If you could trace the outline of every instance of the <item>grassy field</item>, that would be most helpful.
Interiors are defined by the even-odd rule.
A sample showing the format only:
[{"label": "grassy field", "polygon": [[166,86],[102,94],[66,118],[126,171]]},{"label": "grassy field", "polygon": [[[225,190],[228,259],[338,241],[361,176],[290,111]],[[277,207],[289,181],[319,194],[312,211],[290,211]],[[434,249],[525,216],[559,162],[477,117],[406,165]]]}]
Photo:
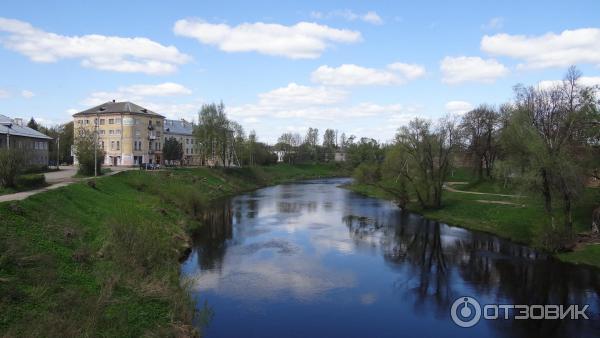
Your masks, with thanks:
[{"label": "grassy field", "polygon": [[211,200],[266,185],[297,179],[332,176],[339,173],[334,166],[318,165],[295,166],[279,165],[270,167],[223,170],[202,168],[159,171],[131,171],[95,180],[95,184],[79,183],[36,195],[19,202],[0,203],[0,330],[3,336],[49,337],[87,336],[91,337],[192,336],[196,333],[191,324],[194,314],[193,305],[185,287],[180,286],[178,260],[189,246],[189,231],[201,225],[199,221],[203,206]]},{"label": "grassy field", "polygon": [[[443,200],[443,208],[436,210],[425,210],[420,208],[415,201],[409,203],[408,208],[425,216],[442,222],[467,228],[492,233],[511,240],[539,248],[544,248],[548,237],[549,229],[547,217],[543,210],[542,201],[536,197],[526,196],[527,192],[521,190],[517,187],[503,186],[495,182],[477,182],[473,176],[464,170],[458,170],[450,180],[460,182],[466,182],[468,184],[454,185],[455,189],[496,194],[512,194],[521,196],[510,197],[493,195],[481,195],[467,194],[458,192],[444,191]],[[589,231],[591,224],[591,212],[600,199],[600,189],[587,188],[573,211],[574,220],[574,230],[578,232]],[[589,245],[581,250],[557,255],[560,259],[575,263],[583,263],[600,267],[600,245]],[[382,182],[377,185],[354,184],[346,188],[365,195],[393,200],[394,196],[381,187],[392,187],[395,182]],[[506,202],[511,204],[504,204],[485,202],[489,201]]]}]

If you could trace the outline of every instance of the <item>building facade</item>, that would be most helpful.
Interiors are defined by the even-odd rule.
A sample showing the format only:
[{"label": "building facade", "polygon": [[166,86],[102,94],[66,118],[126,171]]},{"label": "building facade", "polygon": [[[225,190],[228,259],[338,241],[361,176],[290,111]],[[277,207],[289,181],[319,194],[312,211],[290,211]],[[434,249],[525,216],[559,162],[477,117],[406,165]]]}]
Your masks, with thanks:
[{"label": "building facade", "polygon": [[114,166],[127,166],[148,163],[161,163],[162,147],[164,140],[163,126],[165,117],[131,102],[117,102],[113,100],[73,115],[74,121],[74,136],[78,135],[80,128],[87,128],[93,132],[97,132],[98,144],[105,152],[104,164]]},{"label": "building facade", "polygon": [[182,144],[183,156],[183,165],[201,165],[201,158],[196,139],[193,134],[194,130],[194,124],[183,119],[179,120],[165,120],[163,129],[164,139],[174,138],[180,143]]},{"label": "building facade", "polygon": [[33,166],[40,167],[47,166],[49,161],[48,144],[52,138],[26,126],[20,118],[12,119],[4,115],[0,115],[0,149],[17,149],[25,156],[25,160],[28,166]]}]

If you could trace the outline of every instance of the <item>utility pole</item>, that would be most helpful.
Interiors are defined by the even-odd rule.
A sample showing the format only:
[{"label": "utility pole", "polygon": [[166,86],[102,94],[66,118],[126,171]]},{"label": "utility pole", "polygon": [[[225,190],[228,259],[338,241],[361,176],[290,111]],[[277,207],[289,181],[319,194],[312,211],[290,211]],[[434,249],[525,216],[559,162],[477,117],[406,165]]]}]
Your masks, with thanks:
[{"label": "utility pole", "polygon": [[60,156],[60,136],[61,135],[57,136],[57,165],[56,163],[57,170],[60,170],[59,166]]},{"label": "utility pole", "polygon": [[98,135],[99,117],[99,113],[107,109],[103,107],[101,107],[97,112],[96,110],[95,130],[94,154],[94,177],[97,177],[97,155]]}]

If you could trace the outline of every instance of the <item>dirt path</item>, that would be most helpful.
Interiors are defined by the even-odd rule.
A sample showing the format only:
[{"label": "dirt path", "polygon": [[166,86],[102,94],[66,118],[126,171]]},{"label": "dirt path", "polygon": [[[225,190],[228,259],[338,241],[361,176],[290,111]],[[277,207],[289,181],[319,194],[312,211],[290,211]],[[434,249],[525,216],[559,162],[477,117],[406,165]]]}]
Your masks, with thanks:
[{"label": "dirt path", "polygon": [[470,191],[458,190],[452,187],[452,185],[467,184],[469,183],[467,182],[446,182],[444,185],[444,189],[445,189],[452,192],[469,194],[480,195],[494,196],[505,197],[525,197],[522,195],[498,194],[494,193],[490,193],[476,192]]}]

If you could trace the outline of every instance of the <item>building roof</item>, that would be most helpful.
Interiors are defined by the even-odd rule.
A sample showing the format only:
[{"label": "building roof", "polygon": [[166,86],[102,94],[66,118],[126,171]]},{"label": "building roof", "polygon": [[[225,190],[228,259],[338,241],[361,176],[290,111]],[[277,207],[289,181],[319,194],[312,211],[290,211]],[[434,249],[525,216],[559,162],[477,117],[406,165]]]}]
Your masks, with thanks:
[{"label": "building roof", "polygon": [[0,114],[0,134],[6,134],[10,133],[10,135],[42,139],[53,139],[46,135],[24,125],[20,125],[16,123],[16,121],[6,116]]},{"label": "building roof", "polygon": [[161,115],[131,102],[126,101],[124,102],[116,102],[113,100],[83,111],[77,113],[72,116],[93,115],[99,114],[118,113],[131,113],[145,115],[150,115],[156,117],[163,118],[165,117]]},{"label": "building roof", "polygon": [[193,124],[184,120],[170,120],[166,119],[164,123],[164,133],[166,134],[189,135],[189,136],[193,135]]}]

